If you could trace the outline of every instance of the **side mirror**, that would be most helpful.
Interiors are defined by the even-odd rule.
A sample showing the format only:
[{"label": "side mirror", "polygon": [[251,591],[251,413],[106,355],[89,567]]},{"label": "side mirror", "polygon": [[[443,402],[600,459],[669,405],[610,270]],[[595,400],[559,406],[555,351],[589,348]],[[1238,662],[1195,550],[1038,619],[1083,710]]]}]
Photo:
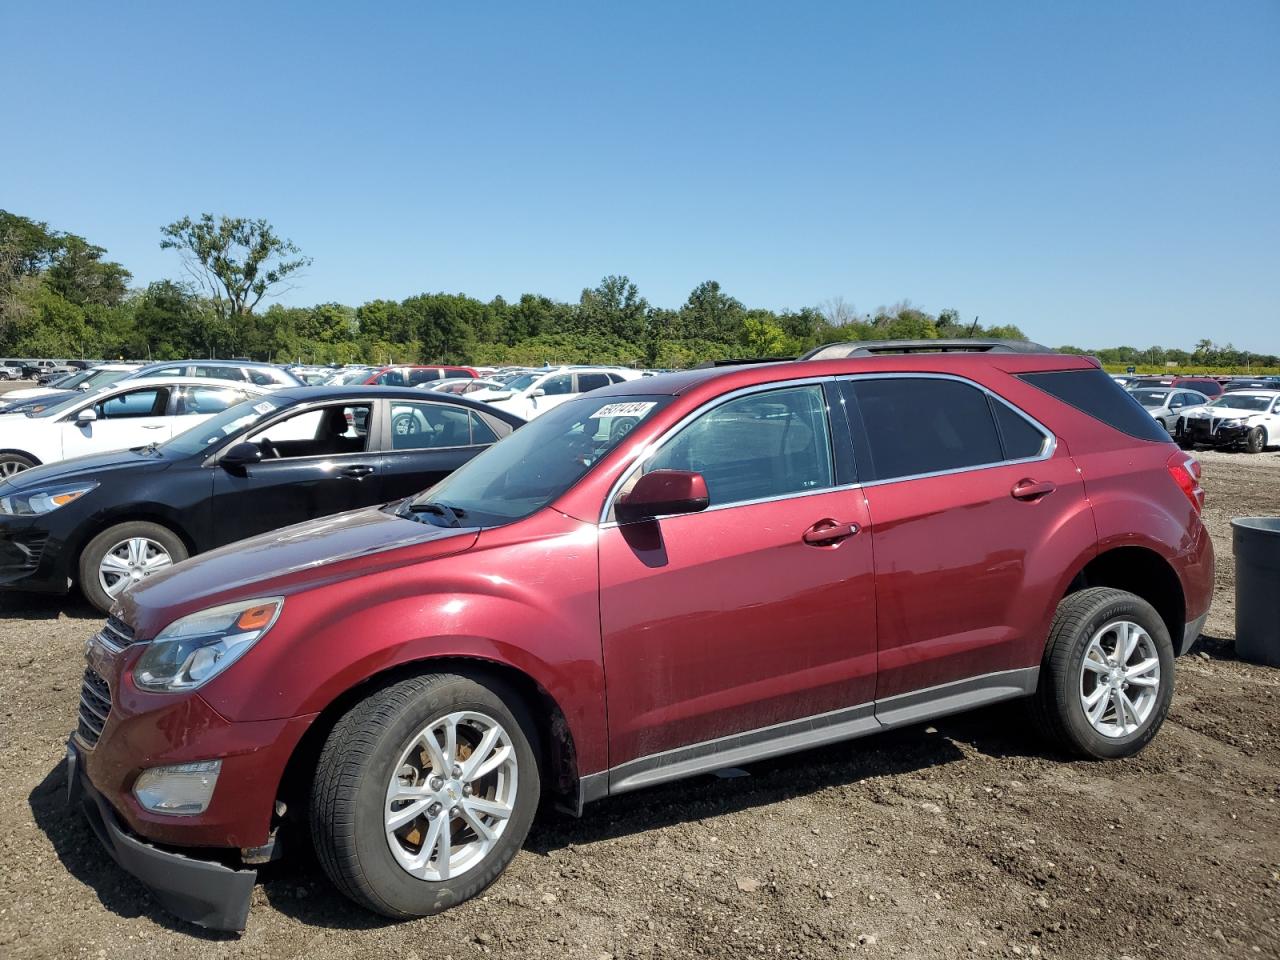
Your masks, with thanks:
[{"label": "side mirror", "polygon": [[669,470],[657,470],[642,476],[629,492],[615,501],[614,511],[619,524],[627,524],[652,520],[660,516],[698,512],[708,508],[709,497],[705,481],[701,474],[689,471]]},{"label": "side mirror", "polygon": [[261,462],[263,458],[262,450],[257,444],[249,442],[239,442],[230,447],[222,456],[220,462],[224,468],[241,468]]},{"label": "side mirror", "polygon": [[529,393],[529,397],[534,398],[544,397],[546,394],[544,388],[536,388]]},{"label": "side mirror", "polygon": [[87,407],[78,411],[76,417],[76,422],[80,424],[88,424],[96,421],[98,417],[93,407]]}]

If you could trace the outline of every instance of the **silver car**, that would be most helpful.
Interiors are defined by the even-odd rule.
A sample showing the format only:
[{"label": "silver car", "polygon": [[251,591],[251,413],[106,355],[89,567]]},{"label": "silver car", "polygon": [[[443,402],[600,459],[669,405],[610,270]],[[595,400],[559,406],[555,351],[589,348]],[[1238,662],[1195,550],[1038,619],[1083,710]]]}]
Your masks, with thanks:
[{"label": "silver car", "polygon": [[1141,387],[1129,390],[1131,394],[1171,435],[1175,435],[1178,422],[1183,410],[1207,403],[1209,398],[1197,391],[1179,387]]}]

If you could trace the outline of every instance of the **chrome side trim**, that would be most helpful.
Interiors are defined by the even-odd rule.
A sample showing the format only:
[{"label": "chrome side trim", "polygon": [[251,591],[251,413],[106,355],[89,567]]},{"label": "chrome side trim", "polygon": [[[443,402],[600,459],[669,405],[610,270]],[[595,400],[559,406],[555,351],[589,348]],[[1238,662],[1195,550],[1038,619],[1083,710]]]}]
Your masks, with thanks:
[{"label": "chrome side trim", "polygon": [[993,673],[965,679],[917,691],[913,691],[876,701],[876,716],[880,724],[886,729],[923,721],[1009,699],[1031,695],[1037,688],[1039,670],[1037,666]]},{"label": "chrome side trim", "polygon": [[874,704],[868,704],[712,740],[637,759],[609,770],[609,794],[614,794],[747,762],[759,760],[798,750],[806,749],[875,732],[881,727],[874,717]]},{"label": "chrome side trim", "polygon": [[800,750],[805,750],[1032,694],[1038,685],[1039,666],[985,674],[806,718],[789,721],[645,756],[580,778],[577,799],[577,813],[583,804],[609,796]]}]

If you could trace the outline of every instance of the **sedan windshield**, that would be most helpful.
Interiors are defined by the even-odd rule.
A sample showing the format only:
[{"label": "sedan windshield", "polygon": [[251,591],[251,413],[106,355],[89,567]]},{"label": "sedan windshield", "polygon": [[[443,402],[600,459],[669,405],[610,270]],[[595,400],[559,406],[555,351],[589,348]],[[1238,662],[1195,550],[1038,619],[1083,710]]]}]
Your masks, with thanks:
[{"label": "sedan windshield", "polygon": [[672,401],[670,395],[593,397],[588,395],[552,409],[482,453],[418,497],[400,507],[400,514],[444,526],[490,526],[502,524],[527,517],[571,488],[643,420]]},{"label": "sedan windshield", "polygon": [[538,378],[541,374],[520,374],[507,381],[501,388],[516,391],[522,391],[532,385]]},{"label": "sedan windshield", "polygon": [[1243,395],[1239,393],[1231,393],[1218,398],[1212,401],[1209,406],[1216,408],[1228,407],[1241,410],[1264,411],[1268,408],[1273,398],[1265,395]]},{"label": "sedan windshield", "polygon": [[161,445],[160,449],[167,454],[194,455],[203,451],[270,415],[287,404],[281,400],[264,397],[244,401],[228,408]]}]

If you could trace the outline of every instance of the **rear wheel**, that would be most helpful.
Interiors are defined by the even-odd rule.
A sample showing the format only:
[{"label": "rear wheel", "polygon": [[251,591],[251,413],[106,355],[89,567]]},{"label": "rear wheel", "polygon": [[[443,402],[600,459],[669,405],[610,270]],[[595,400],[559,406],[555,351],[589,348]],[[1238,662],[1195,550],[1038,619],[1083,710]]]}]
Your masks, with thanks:
[{"label": "rear wheel", "polygon": [[435,914],[479,894],[501,874],[523,843],[538,805],[540,783],[529,718],[518,697],[498,683],[450,673],[409,678],[371,695],[342,718],[329,735],[317,764],[310,806],[312,841],[327,875],[344,894],[369,909],[395,919]]},{"label": "rear wheel", "polygon": [[1038,688],[1032,702],[1033,715],[1043,732],[1061,747],[1080,756],[1103,759],[1126,757],[1139,752],[1155,735],[1167,714],[1173,691],[1174,653],[1166,625],[1150,604],[1133,594],[1110,588],[1090,588],[1070,595],[1060,603],[1054,619],[1041,668]]},{"label": "rear wheel", "polygon": [[82,552],[79,563],[79,582],[86,599],[102,612],[108,612],[117,597],[135,583],[188,557],[189,553],[181,538],[164,526],[146,521],[129,521],[109,528],[92,539]]},{"label": "rear wheel", "polygon": [[1249,431],[1246,437],[1245,447],[1248,452],[1255,454],[1261,453],[1265,450],[1267,439],[1265,428],[1260,426],[1256,426]]}]

